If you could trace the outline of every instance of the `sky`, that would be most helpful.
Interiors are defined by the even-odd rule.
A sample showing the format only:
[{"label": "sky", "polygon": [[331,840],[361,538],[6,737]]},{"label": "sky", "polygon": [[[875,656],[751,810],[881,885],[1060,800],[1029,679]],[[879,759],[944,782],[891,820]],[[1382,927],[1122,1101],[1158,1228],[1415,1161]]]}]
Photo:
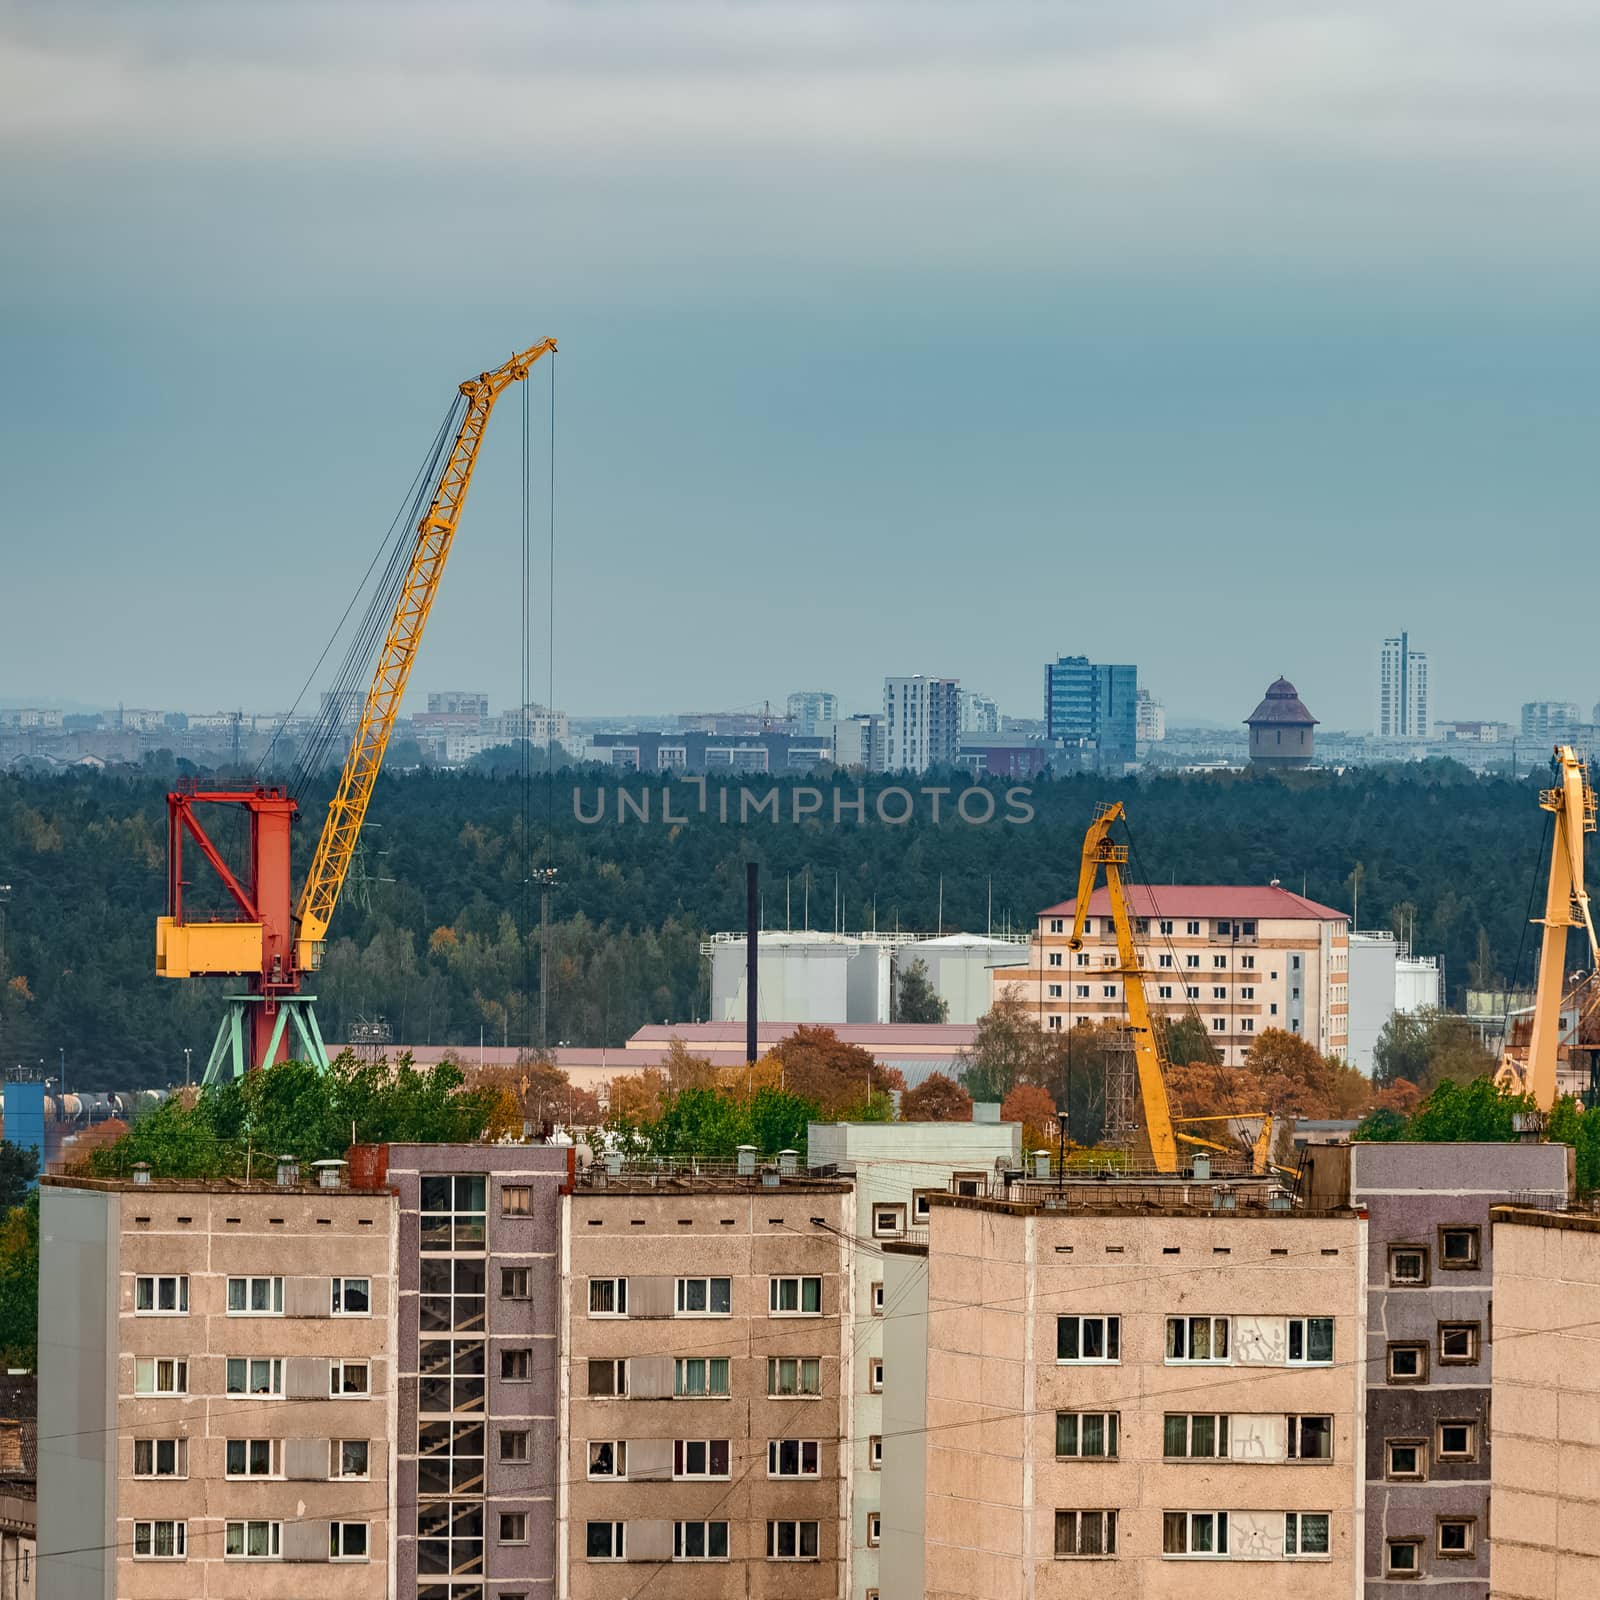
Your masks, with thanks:
[{"label": "sky", "polygon": [[[804,687],[836,690],[849,710],[876,708],[885,673],[955,674],[1015,715],[1040,715],[1044,662],[1061,653],[1132,662],[1173,718],[1242,719],[1281,672],[1328,727],[1371,727],[1380,640],[1403,627],[1429,655],[1436,717],[1512,717],[1527,698],[1600,698],[1587,614],[1600,569],[1593,536],[1600,365],[1600,10],[1589,0],[968,0],[746,0],[742,3],[345,0],[15,0],[0,16],[0,448],[10,523],[0,542],[0,700],[275,711],[293,700],[362,578],[459,382],[554,334],[554,701],[574,713],[750,708]],[[500,403],[411,685],[514,696],[520,676],[521,393]],[[551,377],[530,379],[536,698],[546,698]]]}]

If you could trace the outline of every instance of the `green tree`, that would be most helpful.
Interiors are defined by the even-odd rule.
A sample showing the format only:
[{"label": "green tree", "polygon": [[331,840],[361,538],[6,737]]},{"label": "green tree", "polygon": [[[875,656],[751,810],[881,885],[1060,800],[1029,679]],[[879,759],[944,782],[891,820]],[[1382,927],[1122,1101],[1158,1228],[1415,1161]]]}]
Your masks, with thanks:
[{"label": "green tree", "polygon": [[974,1042],[961,1056],[959,1077],[962,1085],[975,1101],[1002,1102],[1018,1083],[1047,1081],[1049,1053],[1037,1014],[1031,1011],[1015,987],[1006,989],[977,1023]]},{"label": "green tree", "polygon": [[0,1362],[32,1371],[36,1368],[40,1231],[39,1226],[39,1196],[36,1189],[23,1204],[9,1209],[0,1220]]},{"label": "green tree", "polygon": [[947,1002],[938,995],[929,978],[926,963],[919,958],[913,959],[899,978],[897,993],[897,1020],[904,1023],[941,1024],[948,1020],[949,1008]]},{"label": "green tree", "polygon": [[1374,1045],[1372,1081],[1380,1088],[1385,1088],[1402,1079],[1421,1085],[1427,1081],[1429,1062],[1429,1029],[1422,1015],[1395,1012],[1383,1026]]},{"label": "green tree", "polygon": [[38,1172],[38,1156],[33,1149],[0,1138],[0,1215],[24,1203]]}]

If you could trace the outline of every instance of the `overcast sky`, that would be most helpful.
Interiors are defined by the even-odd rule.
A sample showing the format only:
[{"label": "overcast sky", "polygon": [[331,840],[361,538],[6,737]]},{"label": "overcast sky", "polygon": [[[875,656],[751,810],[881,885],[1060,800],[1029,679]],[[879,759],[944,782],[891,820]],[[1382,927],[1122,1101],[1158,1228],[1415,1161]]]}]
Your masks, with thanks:
[{"label": "overcast sky", "polygon": [[[0,459],[8,494],[0,583],[0,698],[270,710],[290,701],[359,581],[459,380],[547,334],[557,335],[556,701],[574,712],[744,707],[809,686],[873,707],[885,672],[955,673],[1017,714],[1039,714],[1043,663],[1059,652],[1130,661],[1175,717],[1242,718],[1281,671],[1326,725],[1370,727],[1380,639],[1403,626],[1431,656],[1436,717],[1512,716],[1523,699],[1600,697],[1592,626],[1600,371],[1600,11],[1591,0],[1176,0],[641,4],[14,0],[0,20]],[[504,704],[518,684],[519,413],[508,399],[494,422],[412,688],[483,687]],[[541,540],[549,379],[532,386]]]}]

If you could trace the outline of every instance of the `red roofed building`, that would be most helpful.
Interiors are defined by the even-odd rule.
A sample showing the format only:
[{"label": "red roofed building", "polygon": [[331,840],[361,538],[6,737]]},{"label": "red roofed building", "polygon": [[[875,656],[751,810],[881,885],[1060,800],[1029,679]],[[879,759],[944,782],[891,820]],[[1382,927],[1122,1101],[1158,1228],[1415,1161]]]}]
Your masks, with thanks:
[{"label": "red roofed building", "polygon": [[[1205,1025],[1224,1062],[1233,1066],[1245,1060],[1256,1037],[1271,1027],[1302,1035],[1322,1053],[1344,1056],[1348,1048],[1348,916],[1344,913],[1273,884],[1264,886],[1186,885],[1129,886],[1127,893],[1141,968],[1151,1009],[1176,1017],[1192,1010]],[[1013,990],[1036,1012],[1041,1029],[1065,1032],[1081,1021],[1101,1022],[1125,1018],[1124,981],[1120,971],[1108,892],[1102,887],[1093,894],[1086,914],[1084,946],[1076,952],[1067,945],[1078,905],[1071,899],[1041,911],[1026,966],[994,971],[994,995]]]}]

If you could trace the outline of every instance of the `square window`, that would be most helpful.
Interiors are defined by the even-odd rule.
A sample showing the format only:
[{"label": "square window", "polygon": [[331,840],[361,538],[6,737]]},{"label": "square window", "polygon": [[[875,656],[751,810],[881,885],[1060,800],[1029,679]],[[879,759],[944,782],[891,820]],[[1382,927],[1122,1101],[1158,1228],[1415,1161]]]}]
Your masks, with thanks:
[{"label": "square window", "polygon": [[604,1359],[588,1361],[588,1383],[587,1392],[590,1397],[621,1397],[627,1395],[627,1359],[616,1360]]},{"label": "square window", "polygon": [[524,1185],[506,1185],[501,1189],[502,1214],[506,1216],[528,1216],[531,1211],[531,1187]]},{"label": "square window", "polygon": [[589,1280],[589,1316],[594,1317],[624,1317],[627,1313],[627,1278],[602,1278]]},{"label": "square window", "polygon": [[346,1278],[336,1277],[331,1280],[331,1315],[336,1316],[369,1316],[371,1312],[370,1280],[366,1278]]},{"label": "square window", "polygon": [[1334,1319],[1330,1317],[1309,1317],[1305,1318],[1290,1318],[1288,1324],[1288,1359],[1290,1364],[1332,1364],[1334,1357]]},{"label": "square window", "polygon": [[329,1561],[366,1561],[369,1557],[368,1525],[364,1522],[332,1522],[330,1526],[330,1540]]},{"label": "square window", "polygon": [[1478,1227],[1460,1226],[1447,1226],[1439,1229],[1439,1255],[1441,1268],[1449,1270],[1469,1270],[1477,1268],[1480,1258],[1480,1231]]},{"label": "square window", "polygon": [[1469,1558],[1475,1554],[1475,1518],[1441,1517],[1437,1521],[1437,1554],[1444,1558]]},{"label": "square window", "polygon": [[1474,1422],[1465,1420],[1440,1422],[1438,1426],[1437,1453],[1440,1459],[1457,1460],[1471,1460],[1477,1457],[1477,1428]]},{"label": "square window", "polygon": [[527,1517],[525,1513],[500,1513],[499,1542],[503,1544],[521,1544],[527,1542]]},{"label": "square window", "polygon": [[626,1479],[626,1441],[605,1440],[588,1442],[588,1476],[592,1478]]},{"label": "square window", "polygon": [[625,1524],[621,1522],[587,1522],[586,1527],[586,1559],[591,1560],[624,1560],[625,1540]]},{"label": "square window", "polygon": [[501,1462],[516,1463],[526,1462],[529,1458],[529,1434],[528,1430],[501,1429],[499,1434],[500,1446],[500,1458]]},{"label": "square window", "polygon": [[[330,1395],[363,1395],[370,1392],[370,1376],[369,1365],[364,1361],[335,1361],[330,1364]],[[281,1384],[277,1392],[282,1393]]]},{"label": "square window", "polygon": [[1420,1572],[1420,1558],[1421,1540],[1413,1538],[1389,1539],[1386,1548],[1386,1574],[1395,1577],[1416,1577]]},{"label": "square window", "polygon": [[1389,1479],[1406,1480],[1423,1480],[1426,1476],[1426,1441],[1419,1439],[1391,1439],[1386,1441],[1386,1472]]},{"label": "square window", "polygon": [[1439,1360],[1441,1365],[1475,1364],[1479,1356],[1479,1325],[1474,1322],[1439,1323]]},{"label": "square window", "polygon": [[507,1299],[524,1300],[530,1298],[530,1269],[526,1267],[502,1267],[501,1272],[501,1297]]},{"label": "square window", "polygon": [[873,1231],[875,1237],[898,1237],[905,1232],[905,1207],[902,1203],[895,1205],[876,1205],[873,1210]]},{"label": "square window", "polygon": [[1425,1286],[1428,1282],[1429,1253],[1425,1245],[1393,1245],[1389,1247],[1388,1263],[1389,1284],[1396,1287],[1415,1286]]},{"label": "square window", "polygon": [[369,1440],[342,1440],[335,1443],[336,1456],[335,1461],[336,1469],[331,1475],[336,1477],[350,1479],[366,1479],[369,1475]]},{"label": "square window", "polygon": [[504,1381],[529,1382],[531,1370],[531,1350],[526,1348],[502,1350],[501,1355],[501,1376]]},{"label": "square window", "polygon": [[1409,1342],[1389,1343],[1387,1350],[1387,1377],[1390,1384],[1417,1383],[1426,1383],[1428,1375],[1428,1345]]}]

